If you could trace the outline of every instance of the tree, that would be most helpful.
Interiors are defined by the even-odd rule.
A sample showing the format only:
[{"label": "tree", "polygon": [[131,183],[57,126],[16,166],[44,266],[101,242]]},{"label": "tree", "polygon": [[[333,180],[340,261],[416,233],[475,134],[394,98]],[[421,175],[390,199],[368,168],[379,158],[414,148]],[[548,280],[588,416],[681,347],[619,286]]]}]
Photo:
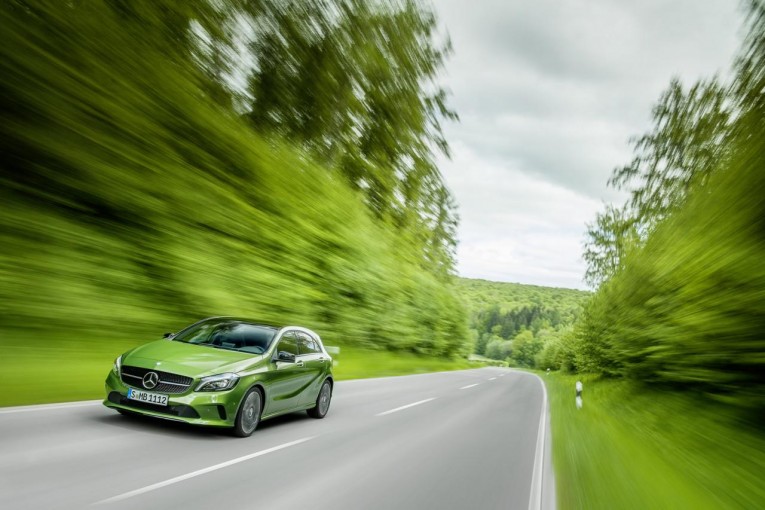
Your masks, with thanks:
[{"label": "tree", "polygon": [[512,355],[514,362],[520,366],[531,367],[535,367],[535,356],[543,349],[543,344],[541,340],[534,337],[533,333],[528,330],[524,330],[515,337],[512,342],[513,355]]},{"label": "tree", "polygon": [[485,355],[490,336],[487,332],[479,335],[476,330],[471,330],[475,332],[477,339],[475,343],[474,352],[480,355]]},{"label": "tree", "polygon": [[627,189],[631,195],[629,209],[642,234],[648,233],[669,214],[683,204],[692,184],[703,185],[725,155],[726,140],[730,133],[733,113],[729,87],[719,83],[716,78],[694,83],[686,92],[679,79],[673,78],[652,111],[653,127],[650,131],[632,140],[635,156],[629,164],[614,170],[609,184],[617,189]]},{"label": "tree", "polygon": [[448,154],[448,145],[442,133],[442,123],[458,118],[447,105],[447,95],[436,79],[451,48],[448,39],[438,42],[436,16],[420,2],[367,2],[360,0],[263,0],[246,4],[254,35],[249,50],[256,65],[250,72],[247,93],[250,99],[246,115],[256,131],[289,139],[328,166],[336,168],[353,188],[364,194],[368,206],[380,220],[395,224],[427,270],[442,276],[450,275],[454,266],[457,215],[454,201],[434,162],[435,150]]},{"label": "tree", "polygon": [[638,225],[640,248],[628,250],[615,272],[601,286],[585,308],[571,336],[562,345],[578,371],[628,377],[664,388],[687,389],[739,407],[743,417],[752,417],[758,425],[765,410],[765,339],[765,305],[762,298],[765,285],[765,231],[762,224],[765,217],[765,62],[765,3],[760,0],[750,1],[747,31],[735,68],[736,73],[730,90],[712,81],[700,82],[686,93],[675,80],[654,111],[655,128],[637,142],[638,155],[632,165],[614,173],[617,186],[636,179],[626,217]]},{"label": "tree", "polygon": [[616,274],[623,266],[625,254],[636,247],[641,246],[658,224],[683,205],[691,188],[704,186],[710,176],[726,156],[726,142],[731,135],[734,113],[730,89],[715,78],[697,82],[686,90],[676,77],[661,95],[652,112],[653,128],[648,132],[632,139],[634,158],[628,165],[615,168],[608,183],[617,189],[630,191],[630,200],[621,207],[609,205],[597,215],[594,223],[587,225],[583,255],[587,265],[585,280],[586,284],[596,287]]},{"label": "tree", "polygon": [[561,368],[560,355],[559,357],[560,349],[560,341],[556,338],[545,344],[543,350],[535,357],[535,366],[541,369],[559,370]]},{"label": "tree", "polygon": [[637,247],[640,241],[635,219],[629,216],[628,207],[618,208],[609,205],[603,212],[597,214],[595,222],[587,225],[586,236],[583,257],[587,265],[584,281],[592,287],[597,287],[602,283],[615,275],[623,266],[625,256],[628,251]]},{"label": "tree", "polygon": [[[344,343],[445,356],[461,355],[467,338],[465,313],[446,276],[450,238],[448,193],[437,193],[439,178],[423,157],[416,161],[399,156],[398,166],[369,158],[369,172],[411,182],[411,201],[398,200],[390,215],[375,216],[364,202],[363,185],[351,189],[340,165],[344,152],[322,154],[322,139],[334,134],[335,114],[352,112],[364,132],[390,134],[378,144],[412,151],[415,130],[431,121],[406,126],[334,103],[335,64],[360,65],[370,88],[374,70],[381,72],[383,88],[399,73],[408,78],[395,89],[373,90],[402,116],[436,114],[433,104],[412,110],[403,107],[412,98],[424,101],[433,93],[427,81],[428,69],[414,69],[425,82],[416,84],[406,66],[410,51],[427,51],[433,21],[413,3],[401,5],[340,2],[255,0],[116,2],[32,2],[17,0],[0,3],[0,104],[3,114],[0,131],[4,162],[0,167],[0,241],[4,265],[15,267],[13,274],[3,274],[0,295],[4,313],[0,337],[10,339],[9,324],[23,330],[31,324],[68,333],[54,338],[101,338],[87,329],[105,327],[132,336],[139,330],[206,315],[255,313],[265,321],[309,323]],[[285,83],[269,100],[290,106],[278,120],[301,136],[290,137],[281,132],[282,125],[253,127],[227,77],[242,70],[234,62],[242,33],[230,26],[271,17],[268,8],[281,15],[279,29],[256,31],[255,37],[273,37],[285,44],[282,66],[264,78],[292,77],[289,70],[299,63],[301,84]],[[357,44],[322,39],[326,35],[359,38]],[[412,55],[414,65],[427,66],[427,55]],[[413,219],[398,225],[396,207]],[[397,27],[417,40],[398,41]],[[323,88],[311,90],[309,78],[316,77]],[[351,13],[362,21],[356,29]]]},{"label": "tree", "polygon": [[486,357],[498,360],[507,360],[512,354],[513,350],[511,341],[506,341],[495,337],[488,344],[486,350]]}]

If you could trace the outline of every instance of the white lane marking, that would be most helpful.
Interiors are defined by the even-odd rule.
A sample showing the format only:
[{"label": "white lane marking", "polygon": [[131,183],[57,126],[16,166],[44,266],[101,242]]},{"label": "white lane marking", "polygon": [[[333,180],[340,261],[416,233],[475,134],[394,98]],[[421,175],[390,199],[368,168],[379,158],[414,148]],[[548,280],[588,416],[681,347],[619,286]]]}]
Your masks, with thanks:
[{"label": "white lane marking", "polygon": [[480,383],[474,383],[476,384],[472,384],[459,388],[460,390],[465,389],[471,388],[476,386]]},{"label": "white lane marking", "polygon": [[430,398],[426,399],[406,405],[396,408],[377,414],[376,416],[382,416],[397,412],[411,407],[426,403],[435,399],[435,398]]},{"label": "white lane marking", "polygon": [[493,377],[489,379],[491,381],[496,380],[496,377]]},{"label": "white lane marking", "polygon": [[543,479],[544,457],[546,430],[547,408],[547,393],[545,385],[541,378],[534,374],[530,374],[538,379],[543,389],[543,398],[537,441],[532,480],[531,491],[529,503],[529,510],[541,510],[543,502]]},{"label": "white lane marking", "polygon": [[255,458],[279,450],[284,449],[313,439],[317,436],[311,436],[263,450],[241,457],[205,468],[138,489],[93,503],[93,505],[107,504],[123,500],[173,484],[195,477],[223,468]]},{"label": "white lane marking", "polygon": [[498,376],[501,377],[502,377],[506,374],[503,373]]},{"label": "white lane marking", "polygon": [[92,406],[101,404],[102,400],[94,400],[92,401],[83,401],[67,403],[62,403],[48,404],[24,406],[0,408],[0,414],[9,414],[27,412],[51,410],[63,409]]}]

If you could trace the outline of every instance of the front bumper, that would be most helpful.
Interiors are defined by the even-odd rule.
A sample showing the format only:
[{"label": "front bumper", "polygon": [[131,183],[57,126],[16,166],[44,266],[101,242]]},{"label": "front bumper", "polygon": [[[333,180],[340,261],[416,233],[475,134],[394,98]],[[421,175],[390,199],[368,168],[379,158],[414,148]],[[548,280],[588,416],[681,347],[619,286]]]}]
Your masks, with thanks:
[{"label": "front bumper", "polygon": [[240,399],[238,387],[222,392],[199,392],[189,391],[185,393],[168,395],[168,406],[159,406],[127,399],[128,386],[124,384],[114,372],[110,372],[105,382],[106,399],[102,402],[106,407],[123,410],[144,415],[168,420],[179,421],[197,425],[221,427],[233,427]]}]

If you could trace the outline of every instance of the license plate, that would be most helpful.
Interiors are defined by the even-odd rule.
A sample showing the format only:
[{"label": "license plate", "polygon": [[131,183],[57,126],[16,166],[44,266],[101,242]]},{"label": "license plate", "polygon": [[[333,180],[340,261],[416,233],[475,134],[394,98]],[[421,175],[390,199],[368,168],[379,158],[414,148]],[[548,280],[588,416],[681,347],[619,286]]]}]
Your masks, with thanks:
[{"label": "license plate", "polygon": [[153,404],[160,406],[167,406],[168,402],[168,396],[160,394],[138,390],[132,389],[128,389],[127,399]]}]

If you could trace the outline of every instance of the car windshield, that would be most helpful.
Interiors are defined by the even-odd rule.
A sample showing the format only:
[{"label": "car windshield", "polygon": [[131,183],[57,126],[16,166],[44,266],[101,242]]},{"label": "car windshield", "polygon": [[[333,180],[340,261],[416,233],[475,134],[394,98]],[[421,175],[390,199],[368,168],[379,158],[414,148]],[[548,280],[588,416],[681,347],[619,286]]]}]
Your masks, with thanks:
[{"label": "car windshield", "polygon": [[192,344],[203,345],[222,349],[233,350],[255,354],[262,354],[267,350],[276,334],[277,329],[269,326],[258,325],[229,320],[215,320],[202,322],[189,327],[178,334],[171,340]]}]

